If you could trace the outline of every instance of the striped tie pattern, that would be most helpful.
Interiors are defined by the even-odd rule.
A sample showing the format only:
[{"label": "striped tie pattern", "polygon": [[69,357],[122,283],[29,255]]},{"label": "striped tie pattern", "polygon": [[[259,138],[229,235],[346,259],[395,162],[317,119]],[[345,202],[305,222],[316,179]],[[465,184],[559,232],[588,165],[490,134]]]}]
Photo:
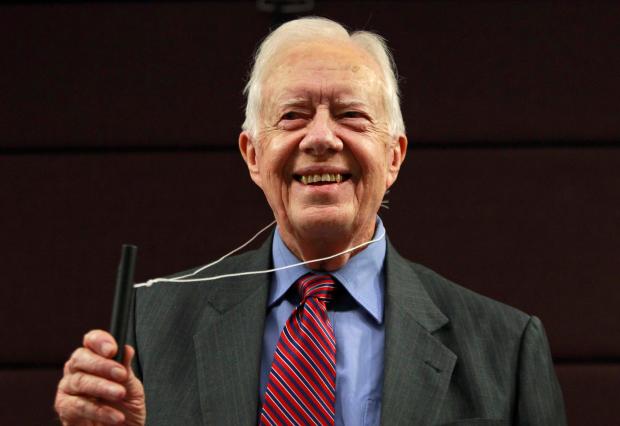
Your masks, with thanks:
[{"label": "striped tie pattern", "polygon": [[264,425],[334,425],[335,411],[336,350],[334,332],[326,312],[326,302],[333,298],[335,285],[331,275],[318,275],[310,274],[301,278],[297,284],[302,299],[287,321],[277,343],[265,393],[265,400],[261,410],[259,424]]}]

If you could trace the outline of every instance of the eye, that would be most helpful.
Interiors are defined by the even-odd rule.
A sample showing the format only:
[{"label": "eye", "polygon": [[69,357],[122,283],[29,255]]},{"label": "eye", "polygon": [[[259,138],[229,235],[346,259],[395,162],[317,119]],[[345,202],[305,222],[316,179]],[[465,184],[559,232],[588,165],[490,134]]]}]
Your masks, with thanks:
[{"label": "eye", "polygon": [[289,112],[285,112],[281,117],[281,120],[289,121],[291,120],[295,120],[301,118],[302,118],[301,114],[297,112],[293,111],[287,111]]},{"label": "eye", "polygon": [[368,113],[362,110],[349,110],[343,109],[335,115],[337,119],[341,125],[354,131],[361,132],[367,131],[369,126],[373,123],[372,119]]},{"label": "eye", "polygon": [[280,117],[277,125],[280,129],[285,130],[294,130],[304,126],[308,118],[308,114],[302,111],[288,111],[283,113]]},{"label": "eye", "polygon": [[340,114],[341,119],[342,118],[346,118],[344,119],[351,118],[351,119],[358,118],[366,118],[365,114],[359,111],[346,111]]}]

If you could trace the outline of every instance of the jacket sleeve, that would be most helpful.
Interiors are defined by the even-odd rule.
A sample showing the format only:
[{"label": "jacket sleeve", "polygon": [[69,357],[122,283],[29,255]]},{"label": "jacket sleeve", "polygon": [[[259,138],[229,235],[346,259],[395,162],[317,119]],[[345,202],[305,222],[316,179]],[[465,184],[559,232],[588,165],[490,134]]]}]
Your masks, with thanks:
[{"label": "jacket sleeve", "polygon": [[515,424],[522,426],[563,426],[567,425],[563,399],[560,386],[556,376],[546,335],[541,321],[533,315],[525,328],[521,341],[517,382],[517,409],[515,415]]}]

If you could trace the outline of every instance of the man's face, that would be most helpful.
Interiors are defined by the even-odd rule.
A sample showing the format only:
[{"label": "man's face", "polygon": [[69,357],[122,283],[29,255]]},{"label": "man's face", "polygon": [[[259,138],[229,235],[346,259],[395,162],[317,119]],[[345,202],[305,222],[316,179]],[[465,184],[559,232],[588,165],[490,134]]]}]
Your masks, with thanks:
[{"label": "man's face", "polygon": [[363,51],[350,44],[315,42],[296,46],[279,53],[268,67],[262,91],[262,107],[258,140],[252,140],[245,131],[240,137],[240,147],[255,182],[262,188],[279,224],[284,241],[298,256],[313,251],[304,246],[318,239],[327,245],[338,245],[337,240],[346,247],[370,238],[374,230],[375,218],[385,191],[395,180],[406,149],[406,137],[394,137],[389,134],[383,94],[383,82],[378,65]]}]

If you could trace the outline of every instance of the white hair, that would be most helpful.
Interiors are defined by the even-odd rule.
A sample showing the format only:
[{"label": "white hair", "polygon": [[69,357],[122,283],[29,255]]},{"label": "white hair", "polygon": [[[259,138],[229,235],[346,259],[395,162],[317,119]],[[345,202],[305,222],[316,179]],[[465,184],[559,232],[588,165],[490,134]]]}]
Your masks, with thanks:
[{"label": "white hair", "polygon": [[393,137],[405,133],[405,128],[400,107],[400,103],[395,62],[383,37],[375,33],[367,31],[357,31],[350,34],[342,25],[334,21],[320,17],[306,17],[285,23],[267,36],[258,47],[249,80],[245,87],[244,92],[247,98],[244,122],[241,129],[249,132],[252,138],[258,138],[259,116],[261,109],[261,90],[268,64],[280,50],[287,45],[326,39],[330,40],[351,42],[368,53],[377,63],[382,71],[384,83],[384,100],[388,117],[388,130]]}]

